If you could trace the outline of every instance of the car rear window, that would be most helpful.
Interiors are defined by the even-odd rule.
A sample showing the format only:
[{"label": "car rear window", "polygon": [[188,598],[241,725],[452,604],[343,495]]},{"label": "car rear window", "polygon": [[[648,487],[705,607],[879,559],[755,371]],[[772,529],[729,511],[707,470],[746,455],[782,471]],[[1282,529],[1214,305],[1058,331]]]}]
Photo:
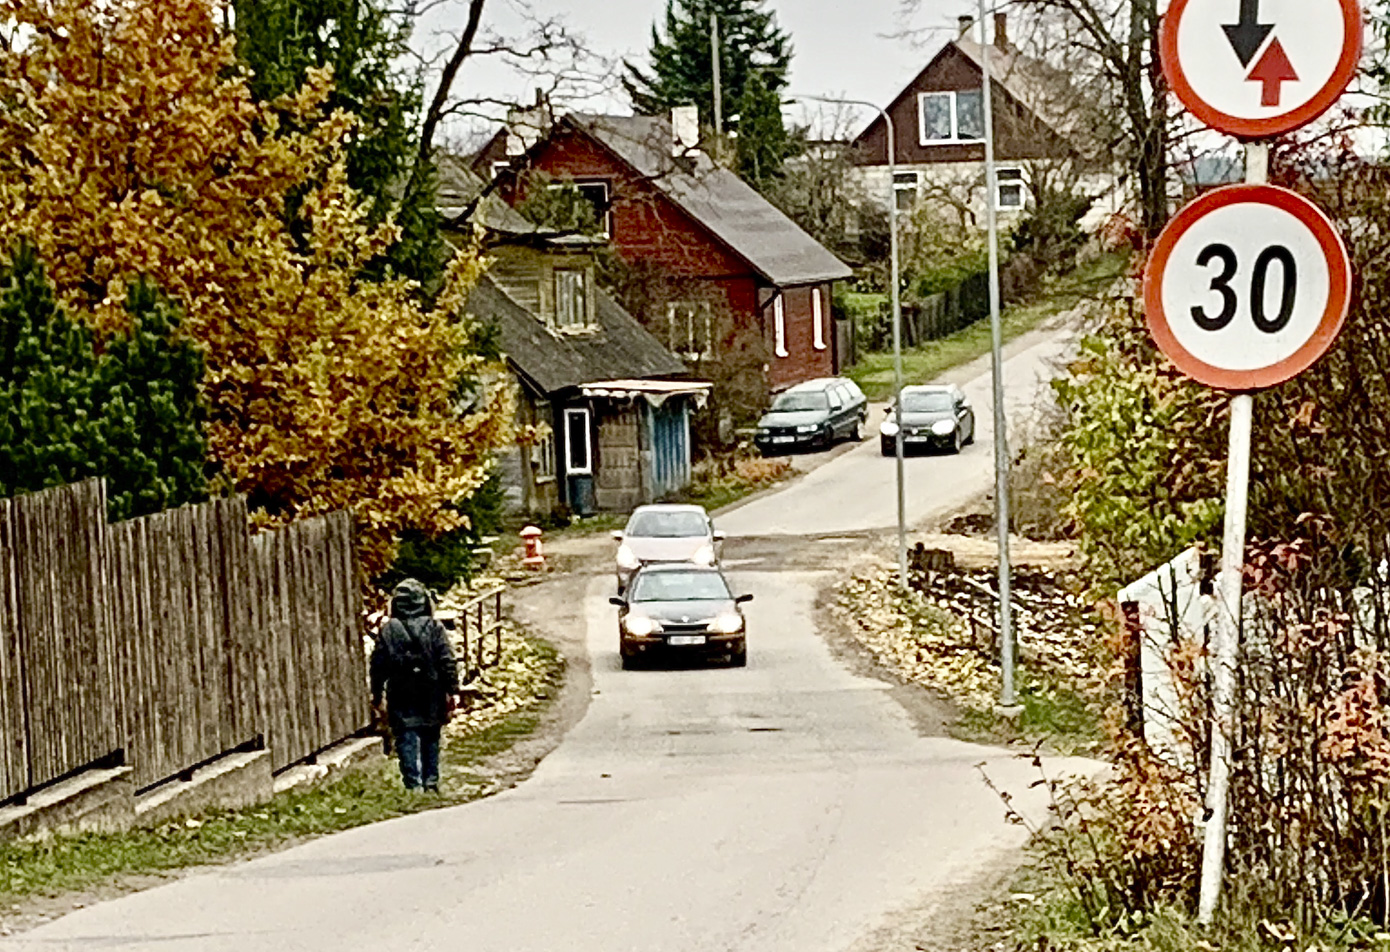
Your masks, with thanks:
[{"label": "car rear window", "polygon": [[772,412],[795,412],[825,410],[829,408],[829,401],[825,392],[799,392],[797,393],[786,393],[777,397],[772,406]]},{"label": "car rear window", "polygon": [[633,585],[631,602],[728,600],[731,596],[728,587],[721,575],[715,572],[657,572],[638,575]]},{"label": "car rear window", "polygon": [[680,538],[707,535],[708,529],[705,517],[697,512],[679,511],[677,512],[640,512],[633,515],[625,531],[628,536],[647,538]]}]

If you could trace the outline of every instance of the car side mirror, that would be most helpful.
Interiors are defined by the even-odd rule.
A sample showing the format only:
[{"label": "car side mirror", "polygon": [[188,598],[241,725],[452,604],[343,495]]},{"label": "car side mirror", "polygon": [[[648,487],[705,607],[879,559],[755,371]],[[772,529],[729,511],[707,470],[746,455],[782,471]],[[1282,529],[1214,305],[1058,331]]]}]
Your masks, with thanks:
[{"label": "car side mirror", "polygon": [[745,604],[754,601],[754,594],[744,594],[736,597],[734,602],[737,604]]},{"label": "car side mirror", "polygon": [[712,535],[713,540],[717,542],[725,541],[726,537],[726,532],[719,530],[715,530]]},{"label": "car side mirror", "polygon": [[610,534],[613,540],[620,542],[624,540],[624,532],[621,530],[612,530]]},{"label": "car side mirror", "polygon": [[832,411],[838,411],[842,410],[844,405],[842,403],[836,402],[837,403],[832,403],[831,407]]},{"label": "car side mirror", "polygon": [[622,597],[614,596],[609,598],[609,603],[614,606],[623,607],[626,605],[626,601]]}]

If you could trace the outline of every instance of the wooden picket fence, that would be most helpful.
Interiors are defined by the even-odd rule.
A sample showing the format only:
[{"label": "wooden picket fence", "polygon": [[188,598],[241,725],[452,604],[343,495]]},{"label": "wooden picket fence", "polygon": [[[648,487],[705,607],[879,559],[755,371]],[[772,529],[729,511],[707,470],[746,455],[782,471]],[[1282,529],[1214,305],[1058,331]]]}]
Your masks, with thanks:
[{"label": "wooden picket fence", "polygon": [[0,803],[95,763],[127,762],[137,788],[148,788],[234,750],[268,745],[273,767],[280,770],[358,731],[369,722],[361,623],[361,594],[350,516],[342,512],[252,536],[244,499],[222,499],[112,525],[107,523],[104,483],[93,481],[0,501]]}]

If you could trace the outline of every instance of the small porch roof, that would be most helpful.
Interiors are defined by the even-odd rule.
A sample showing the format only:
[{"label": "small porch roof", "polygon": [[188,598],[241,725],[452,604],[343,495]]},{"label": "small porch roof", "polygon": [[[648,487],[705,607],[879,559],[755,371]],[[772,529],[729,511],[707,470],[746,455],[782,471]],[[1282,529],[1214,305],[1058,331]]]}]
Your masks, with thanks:
[{"label": "small porch roof", "polygon": [[709,397],[712,389],[712,383],[692,381],[624,379],[583,384],[580,388],[582,395],[586,398],[615,399],[644,399],[655,407],[659,407],[671,398],[687,396],[694,398],[697,406],[702,408]]}]

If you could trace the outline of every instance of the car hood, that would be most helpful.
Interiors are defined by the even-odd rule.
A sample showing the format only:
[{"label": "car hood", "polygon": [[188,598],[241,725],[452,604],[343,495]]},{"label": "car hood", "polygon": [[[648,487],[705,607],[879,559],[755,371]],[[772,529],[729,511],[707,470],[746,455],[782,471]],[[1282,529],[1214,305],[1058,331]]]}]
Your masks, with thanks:
[{"label": "car hood", "polygon": [[680,602],[648,602],[634,603],[631,607],[632,611],[663,623],[682,624],[694,624],[710,622],[722,614],[736,610],[736,603],[731,599],[726,600],[704,600]]},{"label": "car hood", "polygon": [[763,427],[792,427],[804,425],[811,425],[823,423],[828,417],[827,411],[788,411],[765,414],[759,421],[758,426]]},{"label": "car hood", "polygon": [[690,537],[661,538],[655,537],[627,537],[623,540],[635,557],[644,562],[680,562],[691,561],[700,548],[711,543],[707,536]]},{"label": "car hood", "polygon": [[[942,420],[954,421],[954,414],[949,411],[903,412],[902,417],[903,425],[914,427],[926,426]],[[890,412],[887,417],[888,422],[896,422],[896,413]]]}]

